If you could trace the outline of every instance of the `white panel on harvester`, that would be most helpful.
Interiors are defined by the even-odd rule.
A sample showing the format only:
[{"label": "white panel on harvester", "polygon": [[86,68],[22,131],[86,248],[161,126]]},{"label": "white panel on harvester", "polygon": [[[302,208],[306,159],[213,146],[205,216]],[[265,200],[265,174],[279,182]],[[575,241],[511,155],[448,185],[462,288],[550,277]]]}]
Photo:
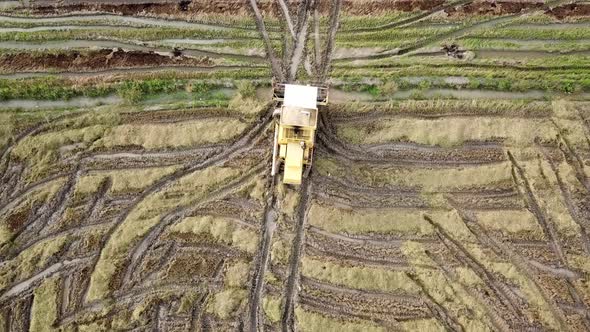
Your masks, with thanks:
[{"label": "white panel on harvester", "polygon": [[285,84],[284,103],[283,101],[284,106],[299,107],[299,108],[316,109],[317,107],[317,102],[318,88],[310,86],[295,85]]}]

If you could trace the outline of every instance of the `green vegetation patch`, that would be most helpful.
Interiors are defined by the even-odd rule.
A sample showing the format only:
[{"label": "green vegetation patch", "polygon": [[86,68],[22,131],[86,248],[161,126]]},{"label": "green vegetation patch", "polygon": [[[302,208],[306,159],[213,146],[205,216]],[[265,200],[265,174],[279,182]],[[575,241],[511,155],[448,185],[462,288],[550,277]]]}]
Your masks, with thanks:
[{"label": "green vegetation patch", "polygon": [[14,99],[54,100],[67,100],[77,96],[94,97],[104,97],[115,91],[108,86],[103,84],[83,85],[78,85],[74,82],[69,80],[56,77],[42,77],[44,78],[20,79],[13,80],[11,79],[0,79],[0,101]]},{"label": "green vegetation patch", "polygon": [[[381,26],[395,22],[412,17],[420,13],[420,11],[409,12],[399,11],[388,11],[387,13],[376,15],[343,15],[340,19],[340,33],[345,34],[343,33],[353,32],[359,29],[364,29],[377,28]],[[322,17],[320,21],[323,26],[328,26],[329,17]]]},{"label": "green vegetation patch", "polygon": [[282,307],[281,298],[273,295],[266,294],[263,298],[262,304],[263,310],[266,316],[271,323],[278,323],[281,318]]},{"label": "green vegetation patch", "polygon": [[217,143],[231,140],[242,132],[249,124],[237,119],[220,118],[214,119],[206,119],[167,124],[127,124],[115,127],[105,136],[94,144],[95,147],[102,147],[113,148],[119,146],[140,146],[146,149],[184,148],[202,144],[206,144]]},{"label": "green vegetation patch", "polygon": [[229,288],[231,289],[226,289],[214,294],[212,298],[208,303],[207,308],[207,312],[213,313],[222,319],[227,319],[236,314],[238,308],[243,307],[247,299],[248,291],[243,289]]},{"label": "green vegetation patch", "polygon": [[127,169],[107,171],[91,171],[87,174],[80,177],[76,185],[75,195],[83,195],[96,192],[103,181],[109,177],[112,181],[112,185],[109,192],[114,194],[132,192],[137,191],[150,186],[158,180],[178,170],[179,166],[162,167],[141,169]]},{"label": "green vegetation patch", "polygon": [[366,47],[386,47],[391,49],[402,46],[411,46],[419,41],[424,41],[440,35],[446,34],[457,29],[457,27],[446,27],[426,26],[424,27],[411,27],[395,29],[379,30],[368,32],[363,32],[351,34],[338,34],[336,38],[336,45],[339,47],[349,47],[353,48]]},{"label": "green vegetation patch", "polygon": [[54,278],[45,279],[39,287],[35,288],[34,293],[33,302],[31,310],[31,315],[30,330],[38,332],[48,332],[55,331],[54,324],[58,318],[59,311],[58,306],[58,298],[60,284],[58,283],[59,279],[58,277],[52,277]]},{"label": "green vegetation patch", "polygon": [[339,332],[343,331],[352,332],[384,332],[386,329],[370,321],[355,319],[340,320],[335,318],[322,315],[318,313],[306,310],[298,306],[295,310],[298,329],[305,332],[314,332],[318,331],[333,332]]},{"label": "green vegetation patch", "polygon": [[332,233],[363,234],[369,234],[373,233],[382,234],[398,234],[424,236],[432,234],[434,231],[430,224],[421,217],[425,211],[421,211],[413,209],[371,210],[366,211],[355,209],[348,210],[325,206],[316,203],[312,205],[308,215],[309,220],[311,224]]},{"label": "green vegetation patch", "polygon": [[527,238],[544,240],[543,231],[534,216],[527,210],[512,211],[510,210],[499,210],[497,211],[478,211],[476,214],[478,222],[482,224],[485,228],[496,231],[500,231],[504,236],[521,235]]},{"label": "green vegetation patch", "polygon": [[443,99],[421,100],[409,99],[400,101],[374,102],[354,103],[331,105],[329,110],[346,115],[353,115],[376,112],[393,115],[416,114],[428,116],[451,114],[478,115],[490,116],[494,115],[517,116],[544,116],[552,114],[553,110],[553,105],[549,102],[541,101],[519,100],[500,100],[496,99],[476,100],[451,100]]},{"label": "green vegetation patch", "polygon": [[469,34],[469,37],[474,38],[499,38],[530,39],[541,40],[539,39],[562,40],[567,40],[590,39],[590,29],[587,27],[577,27],[564,29],[536,28],[532,29],[527,27],[522,28],[511,26],[509,27],[490,29],[481,29],[474,33]]},{"label": "green vegetation patch", "polygon": [[455,189],[477,188],[487,186],[501,185],[512,182],[511,165],[507,162],[487,165],[470,166],[459,168],[379,168],[350,163],[345,166],[332,159],[320,157],[315,164],[316,171],[322,175],[342,177],[346,176],[347,179],[353,179],[358,183],[362,183],[373,186],[383,186],[394,185],[421,189],[423,193],[436,192],[444,192]]},{"label": "green vegetation patch", "polygon": [[417,293],[419,289],[416,285],[407,275],[404,271],[396,271],[378,267],[360,266],[346,266],[334,263],[330,261],[313,258],[309,256],[304,256],[301,262],[301,273],[306,276],[311,278],[354,289],[359,289],[377,291],[392,293]]},{"label": "green vegetation patch", "polygon": [[503,140],[506,144],[522,146],[532,146],[536,137],[544,141],[550,141],[556,136],[557,132],[549,119],[498,118],[494,117],[448,117],[435,119],[397,118],[392,120],[386,119],[367,125],[367,123],[337,125],[337,132],[338,136],[352,143],[359,144],[370,144],[390,142],[409,142],[446,147],[458,146],[470,141],[478,141]]},{"label": "green vegetation patch", "polygon": [[[471,50],[481,50],[485,49],[498,50],[530,50],[537,51],[560,52],[578,51],[590,49],[590,46],[585,43],[575,40],[523,40],[499,38],[469,38],[461,38],[459,42],[463,48]],[[551,60],[558,55],[551,54]],[[531,58],[526,61],[530,62]],[[526,52],[522,55],[526,56]]]},{"label": "green vegetation patch", "polygon": [[255,31],[251,31],[238,29],[232,30],[200,29],[188,29],[157,27],[146,27],[139,29],[114,28],[110,29],[79,29],[52,31],[12,32],[0,32],[0,41],[45,41],[68,40],[112,40],[147,41],[169,39],[191,38],[194,39],[209,39],[226,38],[230,39],[243,38],[257,38],[259,34]]},{"label": "green vegetation patch", "polygon": [[211,236],[215,242],[217,242],[236,247],[242,250],[252,254],[256,251],[258,245],[256,232],[245,228],[237,223],[235,219],[209,216],[201,216],[197,217],[189,217],[170,227],[170,232],[183,234],[187,233],[191,233],[200,235],[205,234]]}]

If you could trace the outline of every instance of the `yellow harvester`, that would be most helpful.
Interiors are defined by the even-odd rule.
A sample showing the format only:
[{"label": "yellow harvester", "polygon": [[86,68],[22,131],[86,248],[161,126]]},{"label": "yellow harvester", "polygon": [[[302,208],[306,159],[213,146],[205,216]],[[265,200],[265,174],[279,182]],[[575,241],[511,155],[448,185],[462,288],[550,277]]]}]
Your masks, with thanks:
[{"label": "yellow harvester", "polygon": [[274,114],[277,118],[275,126],[272,173],[273,177],[279,171],[282,165],[284,170],[283,183],[297,185],[301,184],[303,173],[308,172],[311,167],[315,142],[315,133],[318,122],[318,107],[327,105],[327,88],[310,86],[286,84],[276,84],[273,88],[273,99],[278,103]]}]

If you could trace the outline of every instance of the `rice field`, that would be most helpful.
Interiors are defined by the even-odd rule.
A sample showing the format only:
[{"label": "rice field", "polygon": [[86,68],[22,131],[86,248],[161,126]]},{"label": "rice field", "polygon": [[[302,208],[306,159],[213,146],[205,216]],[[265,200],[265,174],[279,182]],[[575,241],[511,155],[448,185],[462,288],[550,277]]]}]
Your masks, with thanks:
[{"label": "rice field", "polygon": [[[103,0],[92,2],[39,0],[35,1],[0,1],[0,331],[449,331],[581,331],[590,329],[590,237],[590,3],[565,1],[319,0],[305,2],[260,0],[251,2],[163,0],[143,3]],[[271,81],[280,74],[302,84],[318,80],[329,86],[330,104],[321,109],[313,167],[301,186],[286,185],[270,174],[273,133]],[[289,42],[289,24],[308,31],[306,40]],[[277,71],[276,60],[301,64]],[[286,56],[290,46],[300,58]]]}]

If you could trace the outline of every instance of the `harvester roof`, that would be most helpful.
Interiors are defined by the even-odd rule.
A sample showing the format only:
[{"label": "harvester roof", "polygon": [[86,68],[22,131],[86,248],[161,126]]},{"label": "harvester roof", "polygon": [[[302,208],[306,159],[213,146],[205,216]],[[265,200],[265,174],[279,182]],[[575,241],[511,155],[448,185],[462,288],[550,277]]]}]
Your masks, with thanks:
[{"label": "harvester roof", "polygon": [[283,105],[286,106],[299,108],[316,109],[317,107],[318,88],[311,86],[297,85],[285,84],[284,100]]}]

